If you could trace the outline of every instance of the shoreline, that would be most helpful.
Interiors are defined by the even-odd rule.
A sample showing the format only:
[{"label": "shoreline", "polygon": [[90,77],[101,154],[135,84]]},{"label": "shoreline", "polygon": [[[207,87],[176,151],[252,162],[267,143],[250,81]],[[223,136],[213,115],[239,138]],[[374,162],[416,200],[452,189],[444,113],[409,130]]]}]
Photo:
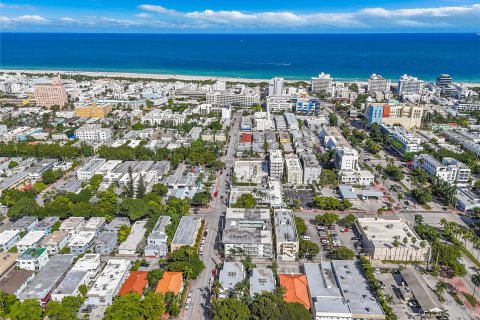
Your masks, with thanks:
[{"label": "shoreline", "polygon": [[[12,69],[0,68],[0,73],[20,73],[33,75],[36,74],[40,74],[57,73],[61,75],[80,75],[92,77],[104,77],[137,78],[159,80],[197,81],[217,80],[231,82],[255,83],[268,82],[271,78],[249,78],[218,76],[192,75],[154,73],[111,71],[94,71],[78,70],[30,69]],[[347,82],[361,84],[367,84],[368,79],[340,79],[332,78],[334,82]],[[467,87],[480,87],[480,81],[478,82],[457,82],[462,84]],[[301,81],[310,83],[310,79],[285,79],[286,84]],[[397,80],[390,79],[393,84]]]}]

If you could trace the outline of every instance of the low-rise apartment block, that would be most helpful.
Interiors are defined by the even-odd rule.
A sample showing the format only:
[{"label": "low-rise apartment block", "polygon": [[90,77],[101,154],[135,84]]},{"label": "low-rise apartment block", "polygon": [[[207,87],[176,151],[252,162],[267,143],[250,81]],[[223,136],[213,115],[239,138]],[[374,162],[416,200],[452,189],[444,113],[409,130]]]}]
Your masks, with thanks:
[{"label": "low-rise apartment block", "polygon": [[116,296],[128,275],[131,263],[127,260],[119,259],[110,259],[107,263],[105,267],[96,280],[93,285],[87,293],[87,304],[98,305],[105,305],[103,306],[111,305],[114,297]]},{"label": "low-rise apartment block", "polygon": [[47,263],[49,261],[49,257],[47,252],[45,248],[29,248],[20,255],[17,259],[17,263],[19,268],[21,269],[34,271],[38,271],[44,267]]},{"label": "low-rise apartment block", "polygon": [[94,243],[94,251],[98,254],[111,254],[115,249],[117,244],[118,234],[118,233],[114,231],[105,231],[107,230],[103,231],[95,238]]},{"label": "low-rise apartment block", "polygon": [[281,181],[279,180],[283,177],[284,167],[284,162],[283,155],[281,150],[271,150],[269,156],[269,168],[270,178],[276,180]]},{"label": "low-rise apartment block", "polygon": [[452,158],[443,158],[441,162],[437,160],[432,156],[428,154],[415,155],[413,163],[414,168],[424,170],[430,177],[437,177],[442,180],[446,182],[455,183],[468,183],[470,176],[471,170],[463,163]]},{"label": "low-rise apartment block", "polygon": [[298,185],[302,185],[303,183],[303,171],[300,160],[299,159],[297,155],[293,154],[287,154],[289,155],[285,155],[285,165],[286,171],[285,169],[286,180],[288,184]]},{"label": "low-rise apartment block", "polygon": [[70,253],[74,254],[76,255],[85,253],[93,244],[96,235],[95,232],[91,231],[81,231],[78,233],[73,235],[70,239],[68,243],[68,247],[70,248]]},{"label": "low-rise apartment block", "polygon": [[294,215],[292,210],[280,209],[275,209],[274,213],[275,235],[277,259],[283,261],[293,261],[296,259],[299,249],[299,240],[296,228],[295,219]]},{"label": "low-rise apartment block", "polygon": [[171,222],[171,218],[168,216],[160,216],[157,222],[152,231],[147,238],[147,245],[145,249],[145,257],[165,257],[168,253],[168,248],[167,241],[168,237],[166,232],[166,228]]},{"label": "low-rise apartment block", "polygon": [[47,251],[49,255],[58,254],[67,244],[70,238],[70,233],[66,231],[55,231],[49,235],[44,239],[40,245],[40,247],[45,248]]},{"label": "low-rise apartment block", "polygon": [[119,245],[118,249],[119,255],[136,255],[137,253],[138,246],[142,240],[146,232],[146,227],[147,220],[139,220],[134,223],[131,229],[130,233],[125,241]]},{"label": "low-rise apartment block", "polygon": [[12,223],[9,229],[12,230],[20,232],[27,232],[33,230],[33,228],[39,223],[38,218],[30,216],[25,216]]},{"label": "low-rise apartment block", "polygon": [[110,128],[104,128],[99,124],[86,124],[79,128],[75,131],[75,135],[80,141],[89,142],[98,142],[110,140],[112,137],[112,132]]},{"label": "low-rise apartment block", "polygon": [[0,251],[3,252],[9,251],[12,247],[14,247],[16,243],[20,240],[20,233],[19,231],[11,230],[4,230],[4,231],[0,233]]},{"label": "low-rise apartment block", "polygon": [[28,248],[38,248],[45,237],[45,233],[42,231],[30,231],[21,239],[16,243],[17,249],[18,252],[21,253],[25,252]]},{"label": "low-rise apartment block", "polygon": [[303,184],[307,185],[308,184],[312,184],[314,181],[318,183],[320,181],[320,177],[322,169],[319,162],[316,157],[315,154],[311,153],[305,153],[301,155],[301,161],[303,169]]},{"label": "low-rise apartment block", "polygon": [[78,259],[78,260],[74,265],[71,270],[87,271],[89,280],[88,279],[88,284],[92,283],[96,278],[100,270],[101,264],[102,266],[101,255],[99,254],[85,254],[82,258]]},{"label": "low-rise apartment block", "polygon": [[201,217],[197,216],[183,216],[180,221],[171,243],[171,252],[183,246],[189,246],[194,247],[198,232],[201,232],[200,228],[202,223]]},{"label": "low-rise apartment block", "polygon": [[260,294],[264,292],[274,292],[275,288],[275,279],[272,270],[267,268],[253,268],[252,273],[250,279],[250,297],[254,297],[255,294]]},{"label": "low-rise apartment block", "polygon": [[59,231],[64,231],[68,232],[72,235],[80,232],[83,227],[85,223],[85,221],[83,217],[70,217],[65,220],[62,223],[59,229]]},{"label": "low-rise apartment block", "polygon": [[272,228],[270,217],[270,213],[268,209],[254,209],[232,208],[227,208],[225,226],[222,238],[222,242],[224,246],[224,251],[226,255],[236,255],[240,250],[244,256],[245,254],[254,258],[269,258],[273,257]]}]

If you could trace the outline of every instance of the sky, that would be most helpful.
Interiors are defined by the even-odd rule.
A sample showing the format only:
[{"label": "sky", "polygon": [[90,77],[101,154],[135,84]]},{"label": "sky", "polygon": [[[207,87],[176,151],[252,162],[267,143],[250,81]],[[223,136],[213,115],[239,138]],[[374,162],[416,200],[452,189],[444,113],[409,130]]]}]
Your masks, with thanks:
[{"label": "sky", "polygon": [[292,33],[395,32],[480,32],[480,1],[458,0],[396,0],[390,1],[364,0],[200,0],[57,0],[0,1],[0,31],[5,32],[114,32],[163,33],[167,32],[236,33]]}]

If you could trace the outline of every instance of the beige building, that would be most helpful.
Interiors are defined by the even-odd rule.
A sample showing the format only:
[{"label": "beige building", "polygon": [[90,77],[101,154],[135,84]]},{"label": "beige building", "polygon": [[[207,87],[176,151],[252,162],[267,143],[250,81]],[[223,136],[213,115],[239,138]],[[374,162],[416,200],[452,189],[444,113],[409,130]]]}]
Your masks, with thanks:
[{"label": "beige building", "polygon": [[61,79],[57,77],[53,79],[52,84],[38,84],[34,86],[34,95],[37,106],[43,106],[49,108],[56,105],[61,108],[68,103],[68,96],[66,91],[62,84]]},{"label": "beige building", "polygon": [[414,128],[421,128],[421,121],[423,114],[424,110],[423,106],[416,106],[400,105],[395,106],[390,106],[390,112],[388,117],[383,116],[382,120],[382,124],[389,124],[394,125],[401,124],[405,129],[410,130]]},{"label": "beige building", "polygon": [[75,115],[78,117],[93,118],[103,118],[107,117],[108,114],[112,112],[112,105],[109,103],[101,105],[97,105],[96,103],[92,103],[92,104],[81,106],[76,107],[75,111]]},{"label": "beige building", "polygon": [[420,239],[420,238],[408,224],[401,220],[392,220],[373,218],[358,218],[356,223],[365,249],[370,258],[374,260],[387,261],[416,261],[426,263],[430,260],[431,250],[429,243]]}]

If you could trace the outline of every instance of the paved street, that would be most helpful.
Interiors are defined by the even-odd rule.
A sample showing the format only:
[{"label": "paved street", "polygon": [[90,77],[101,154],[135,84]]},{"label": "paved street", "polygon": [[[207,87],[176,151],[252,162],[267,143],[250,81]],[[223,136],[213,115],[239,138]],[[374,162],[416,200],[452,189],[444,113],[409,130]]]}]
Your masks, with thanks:
[{"label": "paved street", "polygon": [[212,276],[212,270],[216,267],[215,262],[219,261],[218,250],[221,246],[221,237],[220,233],[223,228],[222,224],[224,220],[222,218],[226,210],[226,205],[220,198],[226,195],[227,188],[226,184],[230,178],[229,174],[231,171],[234,161],[235,144],[238,140],[239,132],[240,116],[234,116],[233,121],[232,128],[230,132],[230,140],[224,161],[226,167],[221,174],[217,178],[215,191],[218,191],[217,196],[213,199],[211,207],[206,210],[200,212],[203,216],[206,222],[206,226],[209,230],[205,243],[202,259],[205,264],[205,269],[191,285],[192,301],[189,308],[185,313],[185,319],[194,320],[209,319],[211,310],[208,304],[210,295],[209,281]]}]

